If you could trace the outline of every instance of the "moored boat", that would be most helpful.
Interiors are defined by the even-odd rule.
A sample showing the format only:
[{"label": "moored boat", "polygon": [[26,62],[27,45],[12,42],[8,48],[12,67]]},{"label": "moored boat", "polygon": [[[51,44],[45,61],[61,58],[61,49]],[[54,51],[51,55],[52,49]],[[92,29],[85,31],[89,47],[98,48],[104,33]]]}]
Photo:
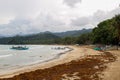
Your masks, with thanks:
[{"label": "moored boat", "polygon": [[28,50],[29,48],[25,46],[25,47],[20,46],[14,47],[14,46],[10,49],[19,50]]}]

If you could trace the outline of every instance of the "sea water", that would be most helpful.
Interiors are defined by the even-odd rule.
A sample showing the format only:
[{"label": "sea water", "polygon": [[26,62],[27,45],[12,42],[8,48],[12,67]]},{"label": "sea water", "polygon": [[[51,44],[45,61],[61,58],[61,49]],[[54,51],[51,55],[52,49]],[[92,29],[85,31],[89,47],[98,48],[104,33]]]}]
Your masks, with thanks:
[{"label": "sea water", "polygon": [[69,50],[68,48],[62,49],[60,50],[54,48],[58,47],[62,47],[62,48],[65,46],[61,46],[45,45],[28,45],[26,46],[30,48],[27,50],[17,50],[9,49],[14,45],[0,45],[0,71],[10,70],[11,69],[18,68],[24,66],[38,63],[48,61],[57,57],[59,54]]}]

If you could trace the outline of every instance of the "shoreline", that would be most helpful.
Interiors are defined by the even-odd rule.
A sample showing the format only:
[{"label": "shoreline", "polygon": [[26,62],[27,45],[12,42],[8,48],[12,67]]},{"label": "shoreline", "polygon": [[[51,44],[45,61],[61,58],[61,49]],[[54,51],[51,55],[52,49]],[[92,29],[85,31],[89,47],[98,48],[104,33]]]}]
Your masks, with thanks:
[{"label": "shoreline", "polygon": [[[66,54],[71,51],[75,49],[68,47],[65,48],[68,48],[69,50],[59,53],[57,53],[59,54],[54,57],[49,59],[48,59],[44,61],[31,64],[21,66],[12,68],[9,70],[5,72],[2,71],[0,74],[0,79],[1,78],[7,78],[15,76],[12,74],[18,75],[16,73],[20,74],[23,73],[25,73],[20,71],[25,69],[26,70],[25,68],[31,67],[31,68],[35,65],[40,65],[38,64],[43,65],[41,64],[46,63],[60,58],[60,56]],[[58,45],[61,46],[66,46],[64,45]],[[1,75],[2,72],[4,74]],[[25,72],[26,72],[26,71],[25,70]],[[8,75],[8,73],[9,73],[9,74]],[[9,75],[11,76],[8,76]],[[5,76],[6,77],[4,77],[4,76]]]},{"label": "shoreline", "polygon": [[48,62],[39,63],[31,65],[20,67],[22,68],[12,70],[7,72],[7,75],[6,73],[0,74],[0,78],[8,78],[24,73],[34,71],[39,69],[43,69],[48,68],[61,64],[67,63],[73,60],[78,60],[80,58],[84,57],[88,55],[99,55],[100,52],[92,50],[93,49],[86,48],[82,46],[81,47],[75,46],[66,46],[69,47],[74,50],[66,51],[64,53],[60,53],[57,57],[57,58],[47,61]]}]

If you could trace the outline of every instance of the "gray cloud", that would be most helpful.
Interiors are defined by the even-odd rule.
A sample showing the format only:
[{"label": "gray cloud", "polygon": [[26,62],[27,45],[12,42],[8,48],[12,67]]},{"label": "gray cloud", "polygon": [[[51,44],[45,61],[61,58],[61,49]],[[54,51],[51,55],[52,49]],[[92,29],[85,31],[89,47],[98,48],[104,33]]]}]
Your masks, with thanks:
[{"label": "gray cloud", "polygon": [[59,29],[58,28],[64,26],[65,24],[65,23],[58,19],[54,18],[55,17],[49,14],[40,14],[35,20],[34,19],[30,25],[35,27],[33,28],[39,30],[39,32],[42,31],[56,31],[54,30],[58,29],[59,32]]},{"label": "gray cloud", "polygon": [[101,10],[99,10],[96,12],[91,16],[85,17],[81,17],[74,19],[71,20],[71,25],[74,26],[79,26],[77,27],[83,26],[83,27],[88,25],[92,25],[94,27],[99,23],[102,21],[107,20],[105,19],[109,19],[113,17],[118,14],[120,14],[120,8],[117,8],[113,10],[108,12],[105,12]]},{"label": "gray cloud", "polygon": [[[112,17],[116,14],[120,13],[120,8],[115,9],[113,10],[112,9],[116,7],[115,5],[117,5],[120,1],[120,0],[112,1],[114,0],[106,0],[106,2],[111,2],[107,4],[105,3],[104,2],[104,0],[97,1],[95,0],[95,5],[93,5],[93,1],[87,0],[86,0],[81,4],[83,5],[79,5],[76,7],[76,5],[81,3],[81,0],[0,0],[0,34],[8,36],[13,35],[20,34],[18,33],[22,32],[22,34],[29,34],[41,32],[46,31],[55,31],[53,32],[72,30],[78,29],[87,28],[87,26],[93,27],[94,26],[100,22],[104,20]],[[108,12],[104,12],[107,10],[112,10]],[[87,15],[92,15],[93,13],[93,16],[88,16],[87,18]],[[75,8],[67,8],[70,7],[74,7]],[[85,17],[80,17],[80,16],[84,16]],[[98,11],[95,13],[93,12]],[[100,9],[102,10],[97,10]],[[100,6],[102,5],[104,6]]]},{"label": "gray cloud", "polygon": [[32,20],[25,19],[23,18],[24,19],[17,18],[13,20],[8,24],[6,24],[0,25],[0,34],[3,34],[3,36],[7,36],[18,35],[18,34],[23,35],[37,33],[45,31],[53,31],[58,29],[59,32],[59,27],[60,29],[62,25],[63,26],[66,24],[62,22],[52,17],[54,16],[47,14],[41,14],[43,15],[39,15],[36,19]]},{"label": "gray cloud", "polygon": [[15,35],[21,33],[19,32],[28,33],[29,34],[27,30],[30,29],[29,26],[30,22],[31,23],[29,20],[23,19],[19,19],[17,18],[13,20],[8,24],[6,24],[0,25],[0,34],[4,36],[10,36]]},{"label": "gray cloud", "polygon": [[22,32],[21,36],[22,35],[36,33],[46,31],[54,31],[52,32],[57,31],[55,32],[68,30],[75,29],[86,28],[95,27],[98,23],[102,21],[113,17],[117,14],[120,14],[120,8],[117,8],[109,12],[106,12],[99,10],[92,15],[93,16],[83,17],[79,17],[75,19],[71,19],[71,23],[67,25],[66,26],[65,22],[58,19],[53,15],[42,13],[35,18],[36,19],[31,20],[17,17],[13,20],[11,20],[9,24],[6,24],[0,25],[0,34],[4,34],[4,36],[9,36],[19,34]]},{"label": "gray cloud", "polygon": [[71,7],[74,7],[76,5],[74,4],[81,3],[81,0],[64,0],[64,3]]},{"label": "gray cloud", "polygon": [[82,17],[80,18],[79,18],[71,20],[72,24],[71,22],[71,25],[76,26],[83,26],[90,23],[90,19],[87,17]]}]

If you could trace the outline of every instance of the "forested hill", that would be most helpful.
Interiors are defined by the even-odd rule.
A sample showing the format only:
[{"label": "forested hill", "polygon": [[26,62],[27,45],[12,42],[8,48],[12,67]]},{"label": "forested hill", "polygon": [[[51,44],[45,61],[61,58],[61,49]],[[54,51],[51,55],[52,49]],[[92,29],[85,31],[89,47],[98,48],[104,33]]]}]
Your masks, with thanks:
[{"label": "forested hill", "polygon": [[3,38],[2,36],[0,39],[0,44],[54,44],[63,43],[64,45],[65,39],[62,39],[62,38],[70,36],[68,37],[74,37],[79,36],[84,33],[87,33],[92,31],[92,29],[84,29],[82,30],[78,30],[63,32],[59,33],[55,33],[49,32],[49,31],[36,34],[24,36],[20,36],[8,37]]},{"label": "forested hill", "polygon": [[54,34],[58,36],[63,38],[64,37],[77,37],[81,35],[82,34],[88,33],[93,31],[91,30],[93,29],[83,29],[81,30],[75,30],[63,32],[55,33]]},{"label": "forested hill", "polygon": [[11,37],[1,38],[0,40],[0,44],[50,44],[54,43],[55,38],[56,39],[57,39],[61,38],[51,33],[48,33],[44,32],[46,33],[41,33],[32,35],[24,36],[17,36]]}]

